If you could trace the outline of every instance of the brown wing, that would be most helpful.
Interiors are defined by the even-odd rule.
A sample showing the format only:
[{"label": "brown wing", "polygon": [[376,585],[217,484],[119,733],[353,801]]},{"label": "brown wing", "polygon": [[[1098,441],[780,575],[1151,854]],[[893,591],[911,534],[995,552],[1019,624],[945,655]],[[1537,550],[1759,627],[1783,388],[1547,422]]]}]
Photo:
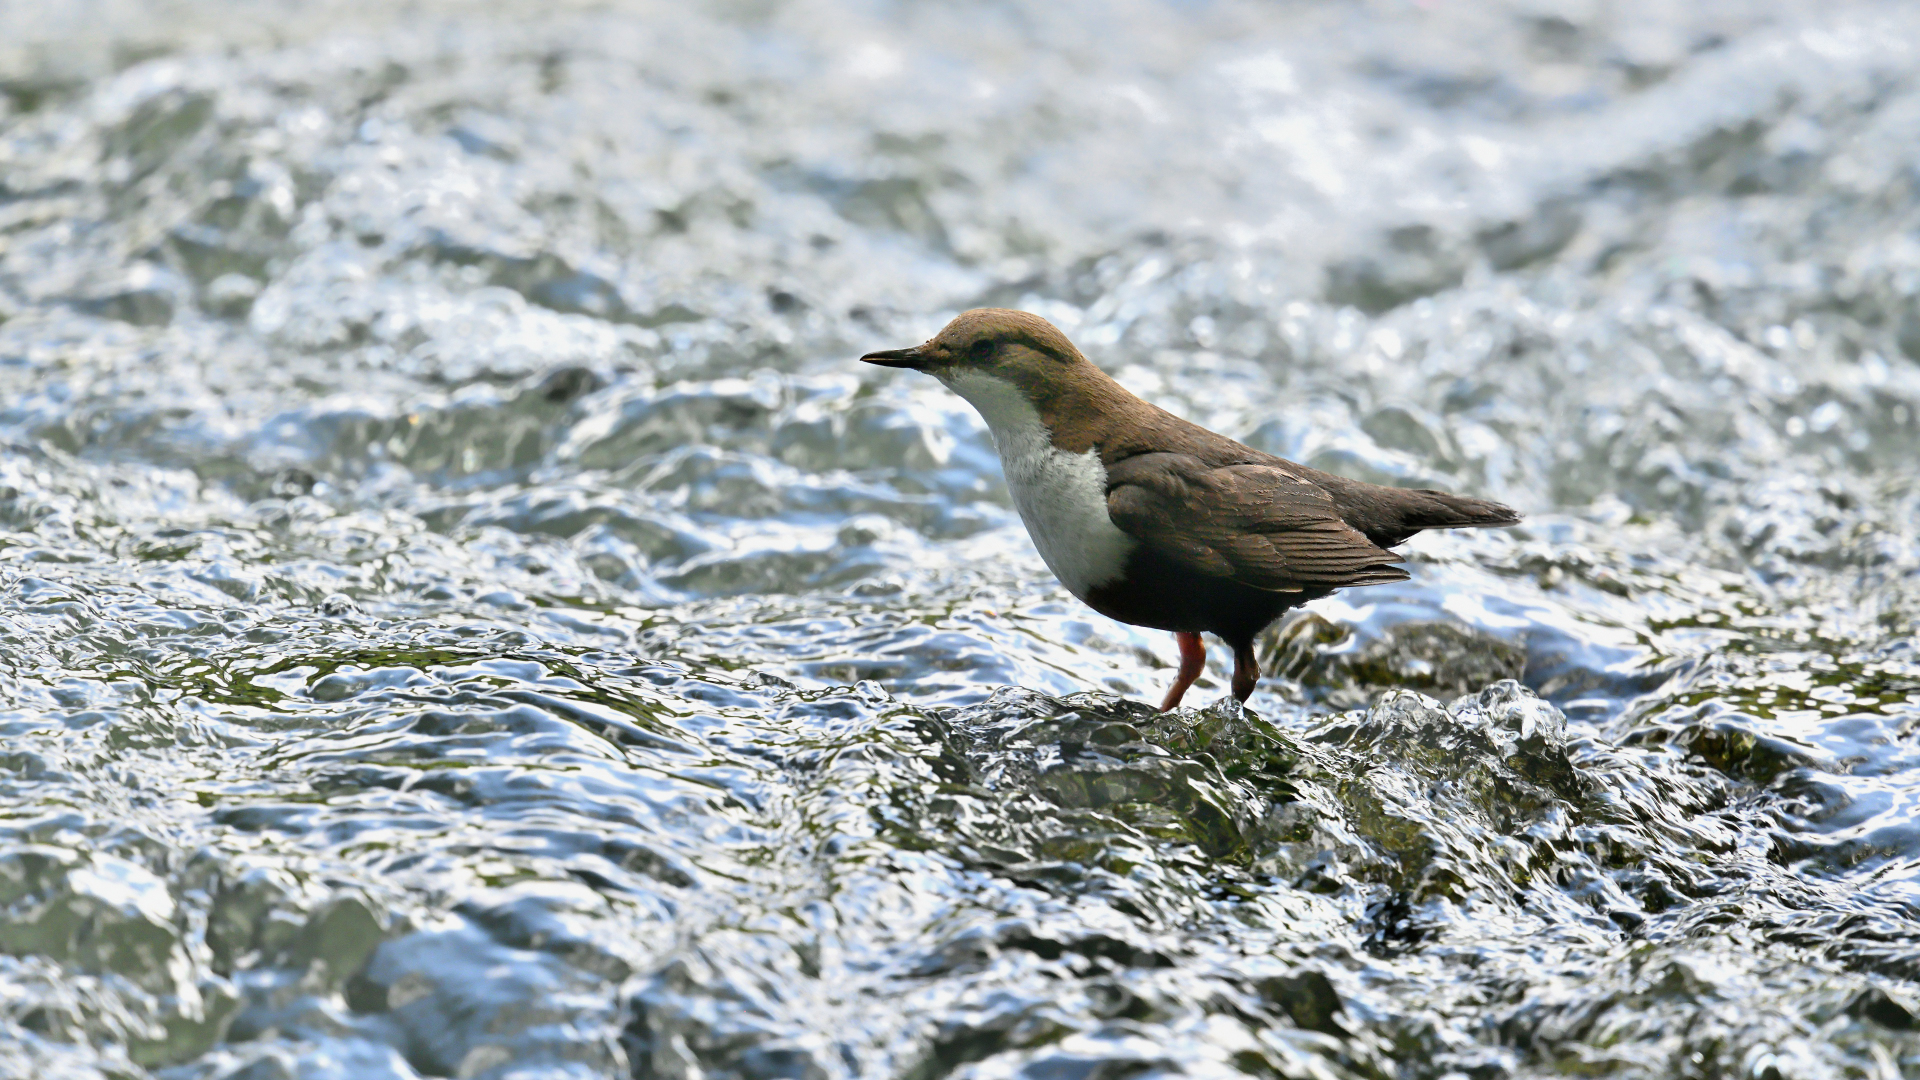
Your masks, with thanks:
[{"label": "brown wing", "polygon": [[1266,591],[1293,592],[1406,580],[1408,573],[1394,564],[1402,560],[1343,521],[1326,490],[1281,468],[1257,463],[1211,467],[1194,456],[1153,452],[1116,461],[1108,470],[1108,511],[1116,527],[1196,572],[1232,579]]}]

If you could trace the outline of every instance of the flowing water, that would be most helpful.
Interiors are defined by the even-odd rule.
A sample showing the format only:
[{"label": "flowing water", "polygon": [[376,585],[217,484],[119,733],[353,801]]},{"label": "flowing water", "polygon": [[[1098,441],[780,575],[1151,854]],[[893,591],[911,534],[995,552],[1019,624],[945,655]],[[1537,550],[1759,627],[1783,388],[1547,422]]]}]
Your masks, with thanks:
[{"label": "flowing water", "polygon": [[[43,1078],[599,1077],[1118,1080],[1137,1076],[1891,1078],[1920,1067],[1920,13],[1910,3],[1154,2],[988,4],[749,0],[625,5],[30,0],[0,9],[0,1075]],[[857,364],[860,352],[918,343],[957,310],[991,303],[1044,313],[1136,393],[1264,449],[1360,478],[1488,495],[1527,513],[1523,528],[1418,538],[1407,583],[1337,594],[1289,617],[1261,645],[1273,677],[1237,709],[1219,648],[1189,711],[1153,713],[1175,655],[1170,638],[1098,618],[1052,582],[1013,514],[982,424],[931,379]]]}]

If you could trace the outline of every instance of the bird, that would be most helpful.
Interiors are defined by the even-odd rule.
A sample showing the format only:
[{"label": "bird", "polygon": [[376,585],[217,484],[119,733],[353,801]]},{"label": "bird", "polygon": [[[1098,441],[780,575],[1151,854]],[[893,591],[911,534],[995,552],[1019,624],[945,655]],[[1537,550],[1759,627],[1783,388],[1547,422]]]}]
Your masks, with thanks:
[{"label": "bird", "polygon": [[1432,490],[1381,486],[1330,474],[1255,449],[1168,412],[1132,394],[1084,356],[1056,326],[1036,314],[996,307],[963,311],[923,345],[866,353],[863,362],[930,374],[973,406],[990,430],[1016,510],[1046,565],[1072,595],[1116,621],[1174,632],[1181,659],[1160,710],[1174,710],[1205,668],[1207,632],[1233,649],[1232,695],[1244,704],[1261,676],[1253,645],[1258,634],[1291,608],[1344,588],[1402,581],[1411,577],[1392,548],[1426,529],[1516,525],[1522,516],[1501,503]]}]

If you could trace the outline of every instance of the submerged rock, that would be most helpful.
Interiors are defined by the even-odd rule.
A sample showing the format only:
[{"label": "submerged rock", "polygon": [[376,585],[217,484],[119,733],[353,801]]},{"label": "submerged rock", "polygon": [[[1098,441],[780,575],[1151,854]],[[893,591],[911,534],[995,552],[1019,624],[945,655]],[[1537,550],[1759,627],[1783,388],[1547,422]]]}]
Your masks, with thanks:
[{"label": "submerged rock", "polygon": [[1421,621],[1393,624],[1365,638],[1310,611],[1291,616],[1271,638],[1263,656],[1263,666],[1276,677],[1294,681],[1310,694],[1332,706],[1349,708],[1366,704],[1385,689],[1405,689],[1447,698],[1474,691],[1497,681],[1517,679],[1525,673],[1527,658],[1525,647],[1457,622]]}]

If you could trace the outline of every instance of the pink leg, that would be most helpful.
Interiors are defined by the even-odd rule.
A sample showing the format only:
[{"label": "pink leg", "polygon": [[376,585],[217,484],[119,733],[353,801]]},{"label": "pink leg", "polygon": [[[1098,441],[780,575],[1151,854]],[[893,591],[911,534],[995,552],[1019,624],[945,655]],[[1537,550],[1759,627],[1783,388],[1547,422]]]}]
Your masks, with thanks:
[{"label": "pink leg", "polygon": [[1206,656],[1206,647],[1199,633],[1176,632],[1176,639],[1181,653],[1181,663],[1175,682],[1169,691],[1161,707],[1162,711],[1168,711],[1178,706],[1184,694],[1197,679],[1204,669]]},{"label": "pink leg", "polygon": [[1236,699],[1243,703],[1250,697],[1256,686],[1261,674],[1251,641],[1235,647],[1235,669],[1232,682],[1232,692]]}]

